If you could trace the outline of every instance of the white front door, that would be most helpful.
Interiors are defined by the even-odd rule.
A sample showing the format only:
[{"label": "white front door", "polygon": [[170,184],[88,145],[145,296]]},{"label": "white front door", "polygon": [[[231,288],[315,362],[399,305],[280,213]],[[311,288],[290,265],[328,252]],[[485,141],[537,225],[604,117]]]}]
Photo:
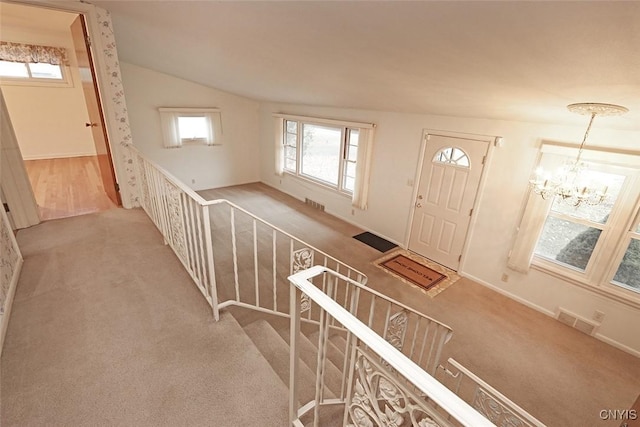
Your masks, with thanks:
[{"label": "white front door", "polygon": [[466,237],[488,146],[488,141],[429,135],[425,146],[422,169],[418,186],[418,192],[409,239],[408,249],[449,268],[457,271]]}]

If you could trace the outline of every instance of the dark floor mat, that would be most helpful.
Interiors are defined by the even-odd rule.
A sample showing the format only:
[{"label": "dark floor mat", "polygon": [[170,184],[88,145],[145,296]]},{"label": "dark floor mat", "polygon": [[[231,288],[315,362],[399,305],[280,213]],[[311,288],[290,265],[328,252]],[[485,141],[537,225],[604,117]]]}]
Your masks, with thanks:
[{"label": "dark floor mat", "polygon": [[386,252],[392,249],[397,247],[397,245],[385,239],[373,234],[369,232],[365,232],[352,237],[376,249],[381,252]]}]

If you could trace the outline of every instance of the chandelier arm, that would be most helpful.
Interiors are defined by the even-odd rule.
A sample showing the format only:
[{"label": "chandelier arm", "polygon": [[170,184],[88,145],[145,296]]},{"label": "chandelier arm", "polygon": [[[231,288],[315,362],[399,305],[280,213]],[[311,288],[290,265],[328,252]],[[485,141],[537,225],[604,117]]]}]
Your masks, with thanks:
[{"label": "chandelier arm", "polygon": [[591,117],[588,126],[586,130],[581,144],[580,145],[578,155],[576,160],[576,164],[579,164],[582,155],[583,149],[587,139],[594,120],[597,114],[595,111],[591,113]]}]

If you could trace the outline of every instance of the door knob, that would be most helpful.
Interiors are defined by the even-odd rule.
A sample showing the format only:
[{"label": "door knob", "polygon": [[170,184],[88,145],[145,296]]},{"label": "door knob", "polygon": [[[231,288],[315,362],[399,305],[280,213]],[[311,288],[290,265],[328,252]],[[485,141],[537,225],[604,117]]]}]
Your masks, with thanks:
[{"label": "door knob", "polygon": [[97,123],[85,123],[85,126],[88,127],[96,127],[98,126]]},{"label": "door knob", "polygon": [[422,206],[423,205],[419,202],[415,204],[416,208],[421,208]]}]

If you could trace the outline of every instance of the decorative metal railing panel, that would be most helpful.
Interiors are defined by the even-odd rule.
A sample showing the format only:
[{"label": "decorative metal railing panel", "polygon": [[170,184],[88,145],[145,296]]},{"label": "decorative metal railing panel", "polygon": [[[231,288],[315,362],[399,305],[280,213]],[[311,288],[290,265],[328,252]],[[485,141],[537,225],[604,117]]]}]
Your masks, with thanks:
[{"label": "decorative metal railing panel", "polygon": [[388,369],[387,363],[381,364],[375,360],[380,358],[373,357],[361,348],[355,347],[354,383],[347,402],[347,427],[400,426],[427,427],[443,427],[451,425],[428,401],[414,392],[406,385],[407,379],[400,380],[396,371]]},{"label": "decorative metal railing panel", "polygon": [[450,358],[445,365],[440,367],[437,377],[444,384],[494,424],[501,427],[544,427],[543,423],[536,419],[523,409],[500,393],[455,360]]},{"label": "decorative metal railing panel", "polygon": [[[319,407],[339,403],[345,403],[343,425],[362,427],[407,425],[425,427],[459,425],[479,427],[492,425],[488,420],[439,382],[405,353],[416,355],[422,352],[413,352],[416,347],[424,348],[426,352],[438,355],[444,341],[417,340],[420,323],[410,325],[411,308],[402,307],[397,312],[392,303],[376,314],[372,309],[370,318],[362,320],[359,316],[358,303],[370,290],[361,287],[355,282],[325,267],[315,266],[288,277],[292,283],[291,294],[291,325],[290,420],[292,425],[303,425],[300,417],[307,417],[312,413],[313,426],[321,425]],[[302,296],[304,292],[319,313],[318,362],[315,380],[316,395],[314,401],[306,403],[298,401],[299,380],[297,336],[300,332]],[[346,390],[335,399],[324,399],[327,344],[333,325],[338,325],[339,329],[346,330],[344,351],[346,364],[343,372]],[[343,298],[335,298],[336,283],[353,288],[353,292],[348,293],[350,304],[344,304]],[[378,333],[372,326],[384,325],[383,333]],[[436,326],[447,328],[432,319],[428,319]],[[327,286],[318,286],[319,282]]]}]

